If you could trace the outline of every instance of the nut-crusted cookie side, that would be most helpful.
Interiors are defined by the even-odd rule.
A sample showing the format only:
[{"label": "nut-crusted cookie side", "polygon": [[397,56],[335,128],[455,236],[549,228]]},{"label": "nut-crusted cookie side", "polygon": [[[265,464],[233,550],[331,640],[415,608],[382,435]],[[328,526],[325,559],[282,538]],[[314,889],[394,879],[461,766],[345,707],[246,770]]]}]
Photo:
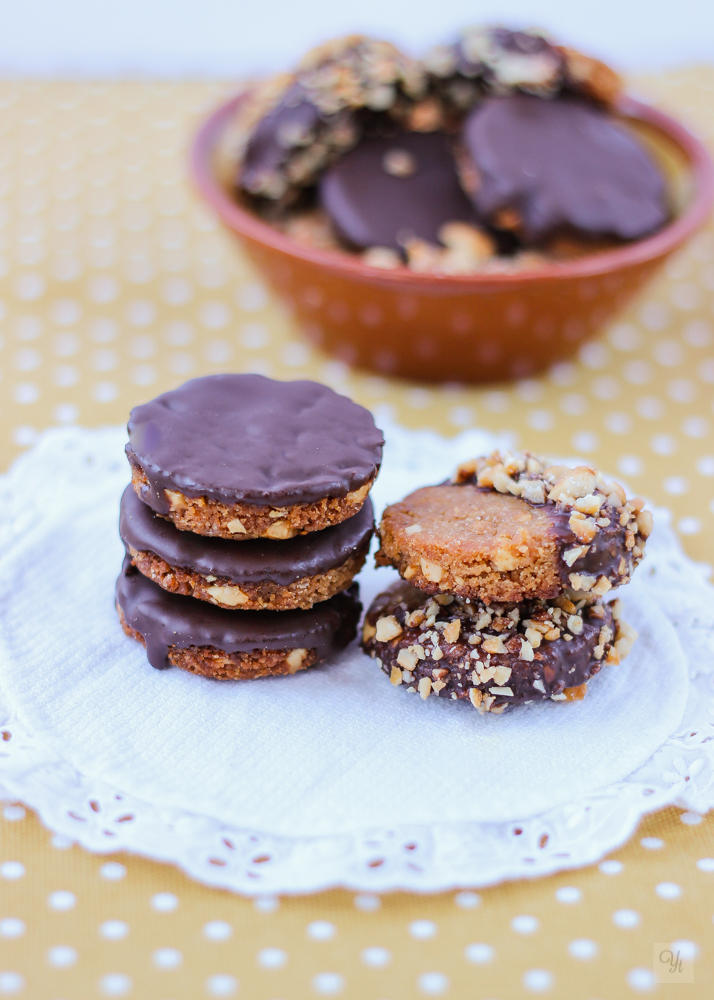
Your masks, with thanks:
[{"label": "nut-crusted cookie side", "polygon": [[528,598],[552,599],[566,587],[599,598],[615,587],[627,582],[644,553],[646,539],[652,528],[652,519],[640,498],[628,501],[620,485],[606,483],[600,473],[589,467],[568,468],[548,465],[528,453],[518,456],[498,453],[461,464],[452,482],[423,488],[385,510],[379,530],[381,547],[376,557],[377,564],[396,566],[403,578],[427,593],[445,593],[488,601],[518,601]]},{"label": "nut-crusted cookie side", "polygon": [[369,547],[369,541],[347,558],[343,564],[314,576],[301,578],[292,583],[282,586],[268,579],[257,583],[245,582],[238,584],[226,577],[204,577],[200,573],[171,565],[154,553],[128,548],[132,564],[144,575],[168,592],[187,596],[226,608],[239,608],[245,610],[275,610],[308,609],[347,589],[364,564]]},{"label": "nut-crusted cookie side", "polygon": [[[340,523],[355,515],[360,511],[374,482],[374,477],[358,489],[341,498],[326,498],[314,503],[298,504],[283,508],[263,507],[242,502],[228,506],[208,497],[189,497],[178,491],[164,490],[169,509],[164,515],[180,530],[202,535],[239,540],[262,538],[278,540],[290,539],[297,535],[320,530]],[[147,493],[151,491],[151,486],[144,472],[127,451],[132,470],[132,484],[139,498],[146,502]]]},{"label": "nut-crusted cookie side", "polygon": [[[253,652],[239,652],[229,653],[211,646],[181,648],[171,645],[168,649],[169,664],[194,674],[218,680],[235,680],[295,674],[316,664],[319,658],[316,649],[297,648],[290,650],[261,650]],[[126,635],[146,646],[144,636],[128,624],[121,608],[117,606],[120,623]]]},{"label": "nut-crusted cookie side", "polygon": [[375,599],[365,618],[362,641],[363,649],[376,660],[393,684],[427,699],[431,694],[449,700],[468,699],[479,712],[502,713],[509,706],[537,700],[576,700],[585,696],[587,682],[604,664],[615,665],[629,652],[637,633],[621,620],[619,602],[608,604],[583,597],[575,600],[563,594],[554,601],[507,602],[491,605],[447,595],[431,598],[401,581]]}]

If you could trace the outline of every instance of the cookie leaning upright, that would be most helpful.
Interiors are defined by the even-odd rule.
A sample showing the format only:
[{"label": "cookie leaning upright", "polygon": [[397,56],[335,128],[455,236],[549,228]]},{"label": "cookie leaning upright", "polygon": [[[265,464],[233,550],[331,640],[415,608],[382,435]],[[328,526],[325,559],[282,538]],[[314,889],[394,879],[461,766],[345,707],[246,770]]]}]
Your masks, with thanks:
[{"label": "cookie leaning upright", "polygon": [[612,588],[628,582],[632,572],[641,559],[653,522],[641,499],[628,501],[621,486],[608,482],[592,467],[547,466],[529,453],[518,456],[497,453],[461,465],[450,482],[421,488],[385,510],[379,530],[381,547],[376,556],[377,565],[393,565],[404,579],[428,594],[446,593],[485,601],[521,601],[528,598],[553,599],[566,588],[600,598]]},{"label": "cookie leaning upright", "polygon": [[318,383],[303,381],[281,383],[255,374],[227,374],[195,379],[132,410],[128,426],[129,440],[126,450],[132,469],[132,483],[140,499],[183,531],[238,540],[257,538],[283,539],[335,525],[355,515],[363,505],[380,465],[383,439],[369,411]]}]

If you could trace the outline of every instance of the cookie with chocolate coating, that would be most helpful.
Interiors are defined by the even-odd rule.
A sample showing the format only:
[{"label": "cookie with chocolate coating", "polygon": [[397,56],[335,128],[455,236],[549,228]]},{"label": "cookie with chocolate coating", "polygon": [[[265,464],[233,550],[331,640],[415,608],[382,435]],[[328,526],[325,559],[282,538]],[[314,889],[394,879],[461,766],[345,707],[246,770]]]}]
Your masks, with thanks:
[{"label": "cookie with chocolate coating", "polygon": [[355,636],[361,610],[357,584],[308,610],[279,611],[260,611],[226,610],[164,590],[139,572],[127,558],[117,581],[115,598],[121,625],[127,635],[141,642],[146,647],[148,662],[158,670],[176,666],[192,673],[221,680],[249,679],[272,675],[293,674],[322,662],[346,647]]},{"label": "cookie with chocolate coating", "polygon": [[140,499],[183,531],[238,540],[265,538],[282,540],[335,525],[355,515],[361,509],[380,466],[383,439],[369,411],[323,385],[310,381],[280,382],[253,374],[224,374],[195,379],[132,410],[128,426],[129,440],[126,450],[132,469],[132,483]]},{"label": "cookie with chocolate coating", "polygon": [[376,556],[377,565],[393,565],[404,579],[429,594],[445,593],[485,601],[521,601],[528,598],[553,599],[565,588],[600,598],[612,588],[627,582],[643,555],[646,540],[652,528],[652,518],[640,499],[628,500],[619,484],[608,484],[594,468],[550,466],[526,452],[519,456],[497,453],[461,465],[452,481],[418,490],[385,510],[379,529],[381,547]]},{"label": "cookie with chocolate coating", "polygon": [[469,700],[478,711],[500,714],[509,706],[537,700],[577,700],[585,696],[587,682],[606,664],[617,664],[629,650],[637,634],[619,618],[619,601],[612,605],[586,598],[574,600],[564,594],[553,601],[530,600],[517,604],[509,602],[488,605],[448,595],[431,598],[401,580],[375,599],[365,617],[362,642],[365,652],[376,659],[393,684],[426,699],[432,694],[445,700]]},{"label": "cookie with chocolate coating", "polygon": [[169,592],[193,597],[222,607],[249,610],[272,610],[307,609],[346,589],[364,564],[374,527],[372,504],[369,498],[355,516],[332,527],[284,541],[257,539],[237,545],[231,540],[201,536],[179,530],[169,521],[156,514],[137,497],[129,485],[122,496],[120,512],[120,535],[133,564],[139,571]]}]

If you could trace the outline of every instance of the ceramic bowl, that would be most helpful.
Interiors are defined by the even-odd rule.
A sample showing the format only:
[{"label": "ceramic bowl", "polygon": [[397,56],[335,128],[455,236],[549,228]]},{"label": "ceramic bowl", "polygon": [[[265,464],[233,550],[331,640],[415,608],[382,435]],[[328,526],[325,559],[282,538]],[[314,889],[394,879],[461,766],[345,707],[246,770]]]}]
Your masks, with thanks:
[{"label": "ceramic bowl", "polygon": [[219,107],[202,126],[192,148],[192,172],[199,191],[241,243],[269,283],[291,310],[307,339],[346,363],[379,373],[422,381],[480,382],[528,377],[567,357],[622,310],[662,264],[707,220],[714,198],[714,168],[705,147],[679,123],[662,112],[628,97],[622,100],[617,114],[649,147],[666,173],[674,207],[673,221],[651,237],[612,249],[519,272],[449,276],[415,273],[403,267],[383,271],[365,265],[357,255],[305,246],[275,229],[240,204],[222,179],[219,164],[221,143],[234,120],[240,96]]}]

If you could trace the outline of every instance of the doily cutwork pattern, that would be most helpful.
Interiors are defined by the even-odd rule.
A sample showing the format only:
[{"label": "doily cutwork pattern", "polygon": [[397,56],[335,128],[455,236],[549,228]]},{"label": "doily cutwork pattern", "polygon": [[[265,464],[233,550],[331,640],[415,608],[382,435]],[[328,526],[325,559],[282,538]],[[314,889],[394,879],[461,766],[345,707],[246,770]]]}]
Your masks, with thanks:
[{"label": "doily cutwork pattern", "polygon": [[[0,798],[23,801],[35,809],[49,828],[94,852],[128,851],[176,864],[200,882],[248,894],[308,892],[338,885],[374,892],[400,888],[414,891],[435,891],[458,887],[482,887],[507,879],[537,876],[594,862],[629,838],[642,815],[671,803],[699,813],[714,807],[714,590],[706,581],[706,571],[682,554],[664,511],[658,511],[646,562],[631,586],[642,588],[674,625],[689,664],[691,687],[683,724],[644,765],[626,780],[519,823],[438,824],[367,831],[358,835],[309,838],[276,837],[221,824],[207,817],[176,809],[159,808],[78,772],[24,726],[0,690]],[[124,430],[112,428],[98,431],[75,429],[48,432],[0,483],[0,561],[12,552],[13,540],[54,515],[49,500],[83,487],[117,489],[128,477],[121,452]],[[411,433],[381,418],[389,444],[385,461],[401,466],[404,491],[424,480],[425,463],[443,467],[445,452],[457,459],[493,445],[493,439],[474,431],[449,441],[427,432]],[[388,499],[375,491],[376,507]],[[17,488],[22,482],[23,503],[19,506]],[[28,484],[32,485],[33,502],[27,503]]]}]

